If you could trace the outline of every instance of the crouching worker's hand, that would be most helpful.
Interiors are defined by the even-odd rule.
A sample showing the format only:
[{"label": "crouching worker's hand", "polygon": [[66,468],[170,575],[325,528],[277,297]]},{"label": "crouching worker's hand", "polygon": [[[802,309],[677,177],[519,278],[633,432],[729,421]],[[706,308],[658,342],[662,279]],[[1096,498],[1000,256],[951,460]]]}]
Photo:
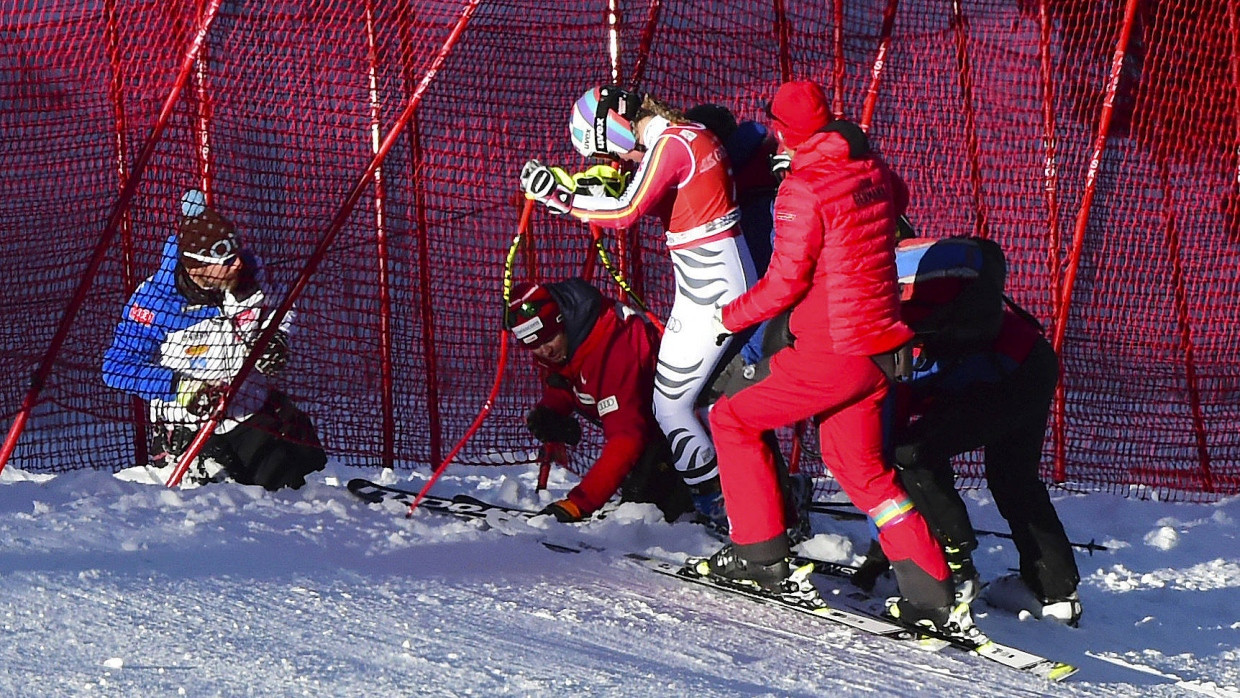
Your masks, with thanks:
[{"label": "crouching worker's hand", "polygon": [[560,414],[548,407],[540,405],[534,408],[527,414],[526,421],[527,428],[534,437],[542,442],[563,443],[574,447],[580,442],[582,433],[580,424],[574,416]]},{"label": "crouching worker's hand", "polygon": [[552,503],[543,508],[539,513],[545,515],[551,515],[555,517],[558,522],[567,523],[578,522],[588,518],[588,514],[583,513],[580,507],[568,499],[563,499]]}]

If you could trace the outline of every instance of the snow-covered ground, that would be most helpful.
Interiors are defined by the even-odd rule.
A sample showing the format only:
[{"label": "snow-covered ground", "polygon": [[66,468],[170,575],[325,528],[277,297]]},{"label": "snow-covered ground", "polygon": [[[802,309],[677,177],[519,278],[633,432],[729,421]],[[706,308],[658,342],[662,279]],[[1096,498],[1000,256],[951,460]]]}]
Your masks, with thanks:
[{"label": "snow-covered ground", "polygon": [[[404,483],[406,475],[332,465],[300,491],[273,493],[229,483],[167,491],[141,469],[43,476],[8,468],[0,483],[0,696],[296,695],[331,696],[654,696],[1071,695],[1094,696],[1240,696],[1240,499],[1212,504],[1174,504],[1055,492],[1058,507],[1073,540],[1103,544],[1107,551],[1079,553],[1085,618],[1078,630],[975,605],[978,622],[995,639],[1082,666],[1079,674],[1055,685],[958,652],[934,654],[654,574],[620,558],[619,552],[638,551],[673,557],[709,553],[720,544],[692,523],[667,524],[648,506],[624,505],[603,520],[572,527],[537,518],[528,532],[509,535],[427,510],[405,519],[402,506],[369,506],[352,497],[342,485],[352,476]],[[434,490],[439,494],[467,492],[494,501],[536,508],[551,495],[534,491],[534,473],[526,467],[452,467]],[[816,516],[812,554],[855,563],[867,542],[864,524]],[[986,579],[1006,574],[1017,560],[1009,540],[984,536],[977,563]],[[967,494],[978,528],[1007,530],[985,491]],[[607,552],[556,553],[539,544],[538,537],[605,547]],[[560,471],[553,476],[551,491],[562,494],[572,477]]]}]

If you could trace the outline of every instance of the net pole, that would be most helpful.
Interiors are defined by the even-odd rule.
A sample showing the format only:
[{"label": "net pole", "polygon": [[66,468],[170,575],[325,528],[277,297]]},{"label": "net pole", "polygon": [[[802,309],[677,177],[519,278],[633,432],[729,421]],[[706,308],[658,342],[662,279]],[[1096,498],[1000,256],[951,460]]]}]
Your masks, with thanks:
[{"label": "net pole", "polygon": [[71,327],[85,300],[88,291],[119,229],[147,165],[159,141],[193,69],[196,60],[205,45],[206,36],[219,10],[222,0],[212,0],[208,6],[183,58],[174,84],[164,101],[152,130],[135,159],[130,175],[123,185],[102,232],[93,249],[89,263],[84,271],[49,345],[31,379],[30,387],[0,449],[0,472],[5,467],[44,386]]},{"label": "net pole", "polygon": [[961,0],[951,0],[952,16],[949,23],[953,30],[955,39],[957,67],[965,124],[966,149],[970,168],[970,179],[974,210],[974,235],[984,239],[989,236],[987,215],[982,188],[980,145],[977,135],[973,93],[973,83],[968,48],[968,21],[961,6]]},{"label": "net pole", "polygon": [[[386,216],[387,200],[382,167],[378,167],[374,175],[374,213],[376,257],[375,261],[379,311],[379,334],[381,434],[381,466],[387,468],[393,467],[395,456],[395,441],[393,347],[390,279],[388,271],[390,267],[388,230]],[[367,60],[366,80],[369,111],[372,157],[378,156],[382,138],[382,101],[378,84],[378,67],[379,61],[374,0],[366,0],[364,7]]]},{"label": "net pole", "polygon": [[792,79],[793,72],[790,51],[790,25],[785,7],[784,0],[773,0],[774,30],[777,41],[778,49],[777,53],[780,84],[785,83]]},{"label": "net pole", "polygon": [[[120,46],[119,18],[116,9],[116,0],[106,0],[105,5],[107,48],[110,68],[110,96],[113,109],[115,161],[118,191],[123,188],[130,176],[127,155],[129,147],[127,118],[125,114],[124,69]],[[139,282],[135,259],[136,249],[131,217],[127,211],[120,221],[119,229],[123,295],[128,298]],[[134,425],[133,446],[134,463],[145,463],[149,461],[146,402],[134,394],[129,400],[130,417]]]},{"label": "net pole", "polygon": [[879,95],[879,87],[887,62],[898,4],[898,0],[888,0],[884,10],[879,42],[877,51],[870,72],[870,80],[867,90],[859,125],[863,131],[868,133],[871,126]]},{"label": "net pole", "polygon": [[[1173,184],[1164,147],[1160,148],[1159,161],[1163,199],[1163,215],[1168,258],[1171,264],[1173,296],[1179,333],[1179,345],[1184,365],[1184,378],[1200,473],[1200,488],[1208,493],[1216,492],[1200,394],[1192,336],[1192,326],[1188,306],[1188,292],[1184,276],[1181,242],[1172,190]],[[1195,489],[1198,483],[1182,481],[1176,485],[1184,489]]]},{"label": "net pole", "polygon": [[843,28],[845,12],[844,0],[834,0],[832,36],[832,50],[833,66],[832,71],[833,97],[832,112],[835,119],[844,119],[844,97],[846,69],[844,46],[844,32]]},{"label": "net pole", "polygon": [[[419,300],[422,355],[426,363],[425,401],[428,424],[428,445],[429,463],[441,463],[443,434],[439,390],[439,370],[434,307],[432,301],[432,271],[430,258],[431,248],[425,189],[419,174],[422,170],[423,158],[420,137],[420,121],[415,115],[407,130],[410,154],[409,177],[413,184],[412,190],[416,230],[414,237],[418,251],[415,288],[420,290]],[[404,66],[404,79],[411,92],[418,83],[417,72],[410,59],[415,53],[416,42],[412,25],[413,17],[411,11],[398,14],[403,54],[406,58]]]},{"label": "net pole", "polygon": [[[1062,281],[1060,273],[1060,251],[1062,243],[1062,233],[1059,222],[1060,210],[1058,195],[1059,185],[1055,109],[1054,59],[1051,53],[1052,37],[1052,23],[1047,0],[1039,0],[1038,14],[1039,30],[1039,45],[1038,50],[1043,118],[1044,175],[1043,182],[1047,212],[1047,272],[1052,295],[1051,302],[1052,314],[1057,314]],[[1062,483],[1066,478],[1066,442],[1064,436],[1066,425],[1066,394],[1064,390],[1062,374],[1062,362],[1060,362],[1051,419],[1052,467],[1054,480]]]},{"label": "net pole", "polygon": [[662,4],[661,0],[650,0],[646,21],[640,38],[635,62],[629,86],[635,89],[640,83],[643,78],[646,65],[660,17]]}]

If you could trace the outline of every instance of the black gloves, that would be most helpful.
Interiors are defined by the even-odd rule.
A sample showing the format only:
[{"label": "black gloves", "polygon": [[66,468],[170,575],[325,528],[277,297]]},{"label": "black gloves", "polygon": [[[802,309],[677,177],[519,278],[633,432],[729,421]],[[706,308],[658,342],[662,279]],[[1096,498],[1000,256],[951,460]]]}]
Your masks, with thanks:
[{"label": "black gloves", "polygon": [[531,410],[526,416],[526,425],[531,434],[541,442],[563,443],[570,446],[575,446],[580,442],[582,433],[580,425],[576,418],[570,415],[562,415],[543,405],[539,405]]},{"label": "black gloves", "polygon": [[551,503],[542,509],[539,514],[554,516],[558,522],[565,523],[570,523],[582,521],[590,515],[583,514],[581,508],[568,499],[564,499]]},{"label": "black gloves", "polygon": [[277,330],[264,352],[255,363],[255,368],[260,372],[268,376],[273,376],[284,368],[288,361],[289,344],[287,334],[281,330]]}]

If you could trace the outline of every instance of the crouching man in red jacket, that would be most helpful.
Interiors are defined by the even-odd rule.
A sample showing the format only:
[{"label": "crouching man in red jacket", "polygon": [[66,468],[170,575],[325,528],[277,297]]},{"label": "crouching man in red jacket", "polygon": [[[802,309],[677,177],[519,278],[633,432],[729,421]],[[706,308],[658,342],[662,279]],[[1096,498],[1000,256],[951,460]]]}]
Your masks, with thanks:
[{"label": "crouching man in red jacket", "polygon": [[653,415],[652,401],[659,332],[641,313],[617,301],[605,299],[597,288],[579,278],[546,284],[520,283],[513,289],[508,309],[508,324],[520,345],[531,350],[543,376],[543,397],[527,416],[528,430],[540,441],[576,445],[581,439],[581,427],[574,412],[601,427],[604,443],[600,455],[565,499],[551,503],[543,511],[566,523],[588,518],[619,490],[623,501],[656,503],[669,522],[694,509],[690,491],[675,471],[669,446]]}]

